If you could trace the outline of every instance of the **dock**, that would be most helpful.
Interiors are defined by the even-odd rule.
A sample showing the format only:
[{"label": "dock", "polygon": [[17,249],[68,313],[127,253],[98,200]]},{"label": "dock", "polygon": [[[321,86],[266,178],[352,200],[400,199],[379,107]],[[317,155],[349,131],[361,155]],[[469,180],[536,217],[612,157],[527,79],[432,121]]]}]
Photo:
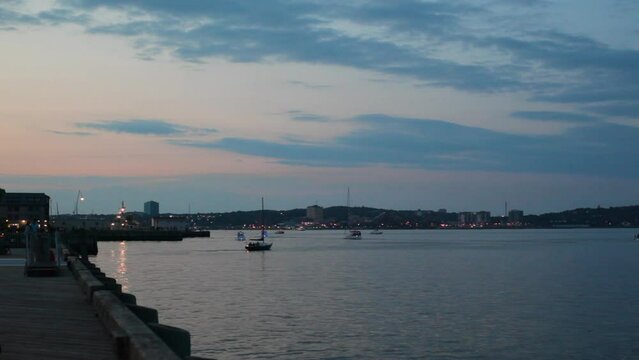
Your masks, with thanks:
[{"label": "dock", "polygon": [[96,317],[94,308],[87,301],[78,284],[69,270],[63,268],[57,277],[25,277],[23,266],[5,265],[0,264],[0,350],[0,359],[32,360],[41,359],[118,359],[109,335],[100,320]]},{"label": "dock", "polygon": [[[158,360],[203,359],[191,356],[190,332],[182,329],[160,323],[157,310],[136,304],[136,296],[122,292],[121,287],[113,278],[108,277],[86,258],[69,257],[68,261],[55,272],[55,276],[26,276],[24,257],[14,255],[0,255],[0,359],[23,360],[48,359],[91,359],[108,360],[113,359]],[[16,252],[24,249],[12,249]]]}]

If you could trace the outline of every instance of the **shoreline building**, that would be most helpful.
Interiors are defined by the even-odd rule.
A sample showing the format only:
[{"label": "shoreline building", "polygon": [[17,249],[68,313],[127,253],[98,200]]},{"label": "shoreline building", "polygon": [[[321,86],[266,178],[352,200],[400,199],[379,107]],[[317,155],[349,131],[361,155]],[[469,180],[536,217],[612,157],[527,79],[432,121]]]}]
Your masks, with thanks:
[{"label": "shoreline building", "polygon": [[151,200],[152,201],[145,202],[144,205],[144,213],[149,216],[151,217],[155,217],[159,216],[159,203]]},{"label": "shoreline building", "polygon": [[48,228],[49,219],[49,209],[50,197],[43,193],[9,193],[0,188],[0,221],[4,222],[6,227],[15,228],[19,228],[24,226],[28,223],[36,224],[40,227]]},{"label": "shoreline building", "polygon": [[491,221],[491,212],[489,211],[477,211],[475,215],[476,224],[481,226],[485,226],[490,225]]},{"label": "shoreline building", "polygon": [[524,211],[520,210],[513,209],[508,212],[508,222],[510,225],[514,225],[518,226],[523,224],[524,216]]},{"label": "shoreline building", "polygon": [[323,216],[323,208],[317,205],[311,205],[313,206],[308,206],[306,210],[306,217],[311,220],[315,223],[322,223],[324,219]]},{"label": "shoreline building", "polygon": [[189,219],[185,216],[176,216],[171,215],[167,216],[158,216],[152,218],[152,228],[156,230],[170,230],[174,231],[178,230],[181,231],[185,231],[189,229]]}]

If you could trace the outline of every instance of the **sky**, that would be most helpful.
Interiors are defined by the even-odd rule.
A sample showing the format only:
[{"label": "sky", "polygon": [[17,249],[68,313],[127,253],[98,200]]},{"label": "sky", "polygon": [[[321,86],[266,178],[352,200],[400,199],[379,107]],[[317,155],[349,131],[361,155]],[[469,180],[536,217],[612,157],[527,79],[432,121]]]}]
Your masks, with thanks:
[{"label": "sky", "polygon": [[487,0],[465,1],[203,0],[2,0],[0,6],[0,187],[9,192],[46,192],[52,199],[52,212],[72,213],[79,191],[86,199],[78,205],[79,213],[115,213],[123,200],[129,210],[142,210],[144,201],[159,201],[161,212],[210,212],[258,209],[263,196],[268,209],[345,205],[349,187],[352,205],[397,209],[504,212],[504,203],[531,214],[585,207],[639,205],[639,2],[632,0]]}]

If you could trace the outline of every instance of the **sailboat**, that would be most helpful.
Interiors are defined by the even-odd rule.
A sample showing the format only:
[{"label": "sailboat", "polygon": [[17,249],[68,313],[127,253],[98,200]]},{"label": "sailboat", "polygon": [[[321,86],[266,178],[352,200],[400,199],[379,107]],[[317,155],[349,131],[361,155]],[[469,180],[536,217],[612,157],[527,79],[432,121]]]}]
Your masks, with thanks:
[{"label": "sailboat", "polygon": [[[361,239],[361,232],[358,230],[349,230],[345,235],[344,239],[353,240],[357,240]],[[347,227],[350,227],[350,188],[348,188],[347,191]]]},{"label": "sailboat", "polygon": [[259,238],[253,238],[249,240],[245,246],[246,251],[263,251],[270,250],[272,246],[272,243],[266,242],[265,239],[267,236],[264,223],[264,199],[262,196],[261,223],[261,229]]}]

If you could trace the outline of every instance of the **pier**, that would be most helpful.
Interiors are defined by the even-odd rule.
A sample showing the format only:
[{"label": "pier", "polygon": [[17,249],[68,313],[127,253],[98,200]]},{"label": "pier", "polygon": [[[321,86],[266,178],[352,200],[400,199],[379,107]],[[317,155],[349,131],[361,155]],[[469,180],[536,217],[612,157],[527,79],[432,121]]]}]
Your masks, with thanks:
[{"label": "pier", "polygon": [[[64,268],[56,277],[25,277],[23,266],[4,266],[0,264],[0,283],[2,287],[0,294],[0,359],[42,359],[119,359],[105,328],[96,316],[92,305],[87,303],[76,281],[69,271]],[[0,257],[3,261],[8,257]]]},{"label": "pier", "polygon": [[154,359],[163,360],[198,359],[190,356],[190,335],[188,331],[159,323],[157,310],[137,305],[135,295],[122,293],[121,286],[113,279],[108,277],[86,259],[69,257],[66,266],[61,266],[56,276],[25,276],[24,259],[13,251],[14,255],[0,255],[0,359],[30,360],[34,359]]}]

